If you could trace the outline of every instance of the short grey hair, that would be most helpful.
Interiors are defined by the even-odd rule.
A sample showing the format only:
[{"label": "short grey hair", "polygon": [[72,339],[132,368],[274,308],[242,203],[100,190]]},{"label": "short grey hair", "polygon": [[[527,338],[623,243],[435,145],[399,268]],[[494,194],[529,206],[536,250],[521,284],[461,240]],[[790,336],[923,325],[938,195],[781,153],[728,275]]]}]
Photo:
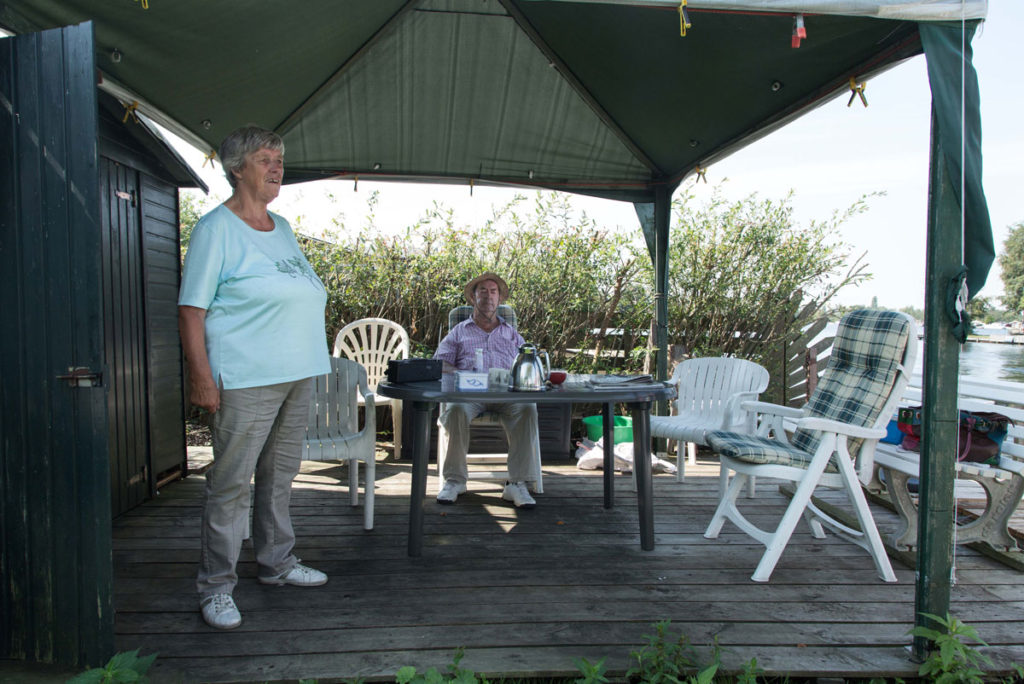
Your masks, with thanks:
[{"label": "short grey hair", "polygon": [[284,144],[282,138],[274,132],[255,125],[250,124],[239,128],[228,135],[221,144],[218,154],[227,179],[232,188],[236,187],[237,179],[233,173],[240,170],[244,165],[248,155],[260,149],[264,148],[284,153]]}]

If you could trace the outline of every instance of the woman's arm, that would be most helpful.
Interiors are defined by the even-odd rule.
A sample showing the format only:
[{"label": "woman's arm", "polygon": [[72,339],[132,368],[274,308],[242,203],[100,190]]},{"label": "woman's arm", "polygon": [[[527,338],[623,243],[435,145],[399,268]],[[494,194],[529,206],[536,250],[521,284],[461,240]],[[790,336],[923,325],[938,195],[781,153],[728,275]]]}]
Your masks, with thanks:
[{"label": "woman's arm", "polygon": [[189,373],[189,399],[191,403],[213,413],[219,409],[220,403],[219,389],[212,375],[205,344],[205,325],[206,309],[188,306],[179,306],[179,328]]}]

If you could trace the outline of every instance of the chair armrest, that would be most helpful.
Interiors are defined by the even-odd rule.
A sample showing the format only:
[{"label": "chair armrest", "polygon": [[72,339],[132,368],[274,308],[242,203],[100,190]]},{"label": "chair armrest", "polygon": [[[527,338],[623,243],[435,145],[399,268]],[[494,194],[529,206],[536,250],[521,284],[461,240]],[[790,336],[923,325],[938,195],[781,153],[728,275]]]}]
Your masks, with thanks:
[{"label": "chair armrest", "polygon": [[768,414],[788,418],[799,419],[804,417],[804,413],[802,409],[779,405],[767,402],[755,401],[745,401],[740,404],[742,409],[763,414]]},{"label": "chair armrest", "polygon": [[780,441],[788,444],[786,420],[798,419],[804,417],[804,410],[760,401],[743,401],[740,405],[750,416],[754,434],[763,437],[773,436]]},{"label": "chair armrest", "polygon": [[731,416],[740,411],[748,412],[748,410],[743,404],[756,401],[757,397],[759,393],[752,391],[745,391],[736,393],[728,397],[725,403],[725,411],[727,416]]},{"label": "chair armrest", "polygon": [[840,434],[850,437],[865,439],[879,439],[887,435],[887,430],[880,428],[868,428],[819,417],[804,417],[796,422],[796,426],[801,429],[816,430]]},{"label": "chair armrest", "polygon": [[376,410],[374,393],[361,380],[359,386],[359,390],[364,399],[364,418],[362,430],[359,432],[366,432],[373,435],[376,440]]},{"label": "chair armrest", "polygon": [[745,391],[736,393],[728,397],[725,403],[721,429],[728,431],[733,431],[739,428],[746,432],[754,432],[756,417],[755,412],[749,411],[743,407],[743,403],[756,400],[759,393],[754,391]]},{"label": "chair armrest", "polygon": [[358,383],[358,392],[362,395],[367,412],[375,409],[375,393],[361,377]]}]

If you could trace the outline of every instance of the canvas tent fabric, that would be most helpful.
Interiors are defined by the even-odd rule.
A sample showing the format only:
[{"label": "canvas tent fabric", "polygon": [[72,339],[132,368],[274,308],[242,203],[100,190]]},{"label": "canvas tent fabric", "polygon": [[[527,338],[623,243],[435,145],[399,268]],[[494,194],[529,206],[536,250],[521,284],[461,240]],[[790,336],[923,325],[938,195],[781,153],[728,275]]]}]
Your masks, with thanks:
[{"label": "canvas tent fabric", "polygon": [[[151,0],[148,10],[123,0],[9,0],[0,5],[0,22],[24,30],[93,20],[105,87],[121,91],[122,98],[166,115],[178,131],[205,150],[214,150],[231,129],[249,120],[282,133],[288,149],[287,183],[320,178],[392,178],[544,187],[632,201],[651,201],[655,186],[670,185],[838,93],[847,91],[850,77],[861,81],[921,51],[914,21],[824,14],[807,18],[809,36],[799,49],[791,49],[792,12],[720,12],[691,3],[694,28],[681,38],[675,8],[613,3],[578,3],[523,0],[348,0],[345,4],[319,3],[286,10],[268,3],[249,4],[244,12],[233,5],[192,0]],[[735,59],[741,47],[750,58]]]},{"label": "canvas tent fabric", "polygon": [[970,298],[983,288],[995,256],[995,251],[989,214],[982,184],[981,121],[978,79],[972,63],[971,41],[975,30],[974,23],[962,27],[958,24],[922,24],[919,29],[926,54],[929,80],[933,96],[933,105],[950,178],[963,180],[952,185],[962,211],[964,263],[967,268],[966,281]]},{"label": "canvas tent fabric", "polygon": [[[0,0],[0,24],[20,32],[93,21],[103,87],[209,153],[232,128],[249,121],[278,131],[287,143],[287,183],[327,178],[401,180],[546,188],[634,202],[643,216],[658,195],[668,198],[682,180],[836,96],[922,51],[922,26],[949,20],[972,22],[985,16],[985,0],[689,0],[690,29],[681,36],[677,0],[348,0],[344,3],[307,3],[297,9],[264,2],[237,5],[196,0],[150,0],[146,5],[118,0]],[[983,254],[992,236],[982,220],[966,228],[972,296],[984,281]],[[790,45],[795,15],[802,14],[809,35],[796,50]],[[984,195],[967,193],[971,217],[980,216]],[[930,65],[955,46],[949,41],[929,54]],[[960,53],[950,53],[938,69],[949,69]],[[967,171],[981,153],[970,148]],[[937,87],[936,98],[950,95]]]}]

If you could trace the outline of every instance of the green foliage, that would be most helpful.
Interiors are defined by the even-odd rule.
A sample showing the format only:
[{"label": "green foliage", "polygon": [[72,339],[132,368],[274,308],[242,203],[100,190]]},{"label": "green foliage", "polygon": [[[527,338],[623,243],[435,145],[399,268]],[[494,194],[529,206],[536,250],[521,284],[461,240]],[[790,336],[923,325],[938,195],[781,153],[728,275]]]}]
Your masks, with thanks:
[{"label": "green foliage", "polygon": [[866,210],[866,197],[825,222],[814,222],[804,229],[794,225],[791,195],[780,201],[759,199],[755,194],[737,202],[727,202],[717,189],[706,206],[692,206],[691,195],[674,202],[674,220],[669,247],[669,339],[684,344],[691,355],[712,356],[730,354],[761,360],[781,343],[799,335],[793,324],[798,312],[804,311],[804,318],[824,307],[840,288],[868,277],[858,259],[848,270],[848,247],[835,239],[840,224]]},{"label": "green foliage", "polygon": [[400,684],[488,684],[488,679],[479,676],[471,670],[463,669],[459,665],[464,656],[465,648],[459,647],[453,657],[453,661],[447,667],[444,673],[440,672],[435,668],[430,668],[425,673],[419,674],[414,666],[405,666],[399,669],[395,676],[395,681]]},{"label": "green foliage", "polygon": [[218,201],[194,192],[183,191],[179,194],[180,247],[182,264],[190,242],[190,238],[195,225],[201,217],[211,209]]},{"label": "green foliage", "polygon": [[736,677],[736,684],[757,684],[760,675],[765,671],[758,665],[756,657],[743,664],[743,668]]},{"label": "green foliage", "polygon": [[1012,312],[996,307],[988,297],[982,297],[978,296],[971,299],[968,303],[967,310],[971,320],[977,323],[990,323],[1001,321],[1016,320],[1020,318],[1020,312]]},{"label": "green foliage", "polygon": [[586,357],[570,359],[564,350],[592,348],[600,337],[591,331],[614,324],[631,330],[649,327],[650,305],[636,301],[634,277],[638,270],[637,248],[627,236],[600,229],[590,218],[576,216],[566,196],[540,192],[531,206],[523,195],[500,207],[484,225],[475,229],[457,224],[451,211],[437,204],[400,236],[387,236],[371,225],[348,237],[335,235],[328,241],[305,240],[306,256],[328,289],[328,333],[331,339],[344,324],[368,316],[388,318],[406,327],[420,355],[431,354],[446,331],[448,310],[464,303],[462,285],[486,269],[496,271],[508,281],[511,289],[509,303],[516,308],[520,331],[529,340],[551,351],[554,365],[573,368],[592,367]]},{"label": "green foliage", "polygon": [[606,671],[605,663],[605,658],[601,658],[597,663],[591,663],[585,658],[574,659],[574,663],[580,671],[583,677],[574,680],[575,684],[607,684],[609,681],[605,675]]},{"label": "green foliage", "polygon": [[[554,366],[580,372],[648,370],[650,360],[649,335],[653,314],[653,268],[639,228],[601,227],[591,218],[573,208],[570,195],[540,191],[531,197],[517,195],[482,225],[471,227],[458,223],[453,211],[437,203],[399,234],[381,230],[375,223],[376,196],[369,197],[369,213],[362,227],[347,229],[342,216],[314,221],[302,215],[291,220],[297,232],[327,236],[299,238],[308,259],[328,290],[327,331],[329,344],[344,324],[363,317],[382,317],[398,322],[410,333],[414,356],[430,356],[447,330],[447,311],[463,303],[462,284],[486,269],[501,273],[511,287],[509,303],[516,308],[520,331],[526,339],[549,351]],[[826,222],[799,229],[793,226],[790,199],[761,201],[754,196],[729,204],[716,195],[707,207],[695,207],[690,196],[676,202],[669,258],[669,341],[684,344],[691,354],[732,354],[757,360],[781,341],[793,341],[799,334],[799,327],[840,288],[866,277],[858,261],[846,271],[848,253],[834,239],[838,225],[866,207],[864,200]],[[187,249],[192,227],[211,201],[182,193],[182,250]]]},{"label": "green foliage", "polygon": [[955,682],[983,683],[985,674],[980,665],[991,665],[991,660],[986,656],[964,642],[966,638],[983,646],[988,646],[980,637],[975,629],[948,615],[944,618],[928,613],[920,613],[924,617],[941,626],[942,630],[924,626],[916,626],[908,634],[928,639],[933,646],[929,656],[920,666],[919,675],[926,677],[938,684],[951,684]]},{"label": "green foliage", "polygon": [[655,623],[655,635],[643,635],[648,639],[648,643],[640,649],[632,651],[630,655],[636,662],[626,673],[627,678],[653,684],[685,682],[692,684],[708,684],[713,681],[720,666],[720,651],[716,644],[712,652],[713,660],[711,664],[699,669],[697,652],[688,642],[686,636],[680,633],[676,638],[669,632],[671,624],[669,620]]},{"label": "green foliage", "polygon": [[143,684],[148,681],[146,673],[158,654],[139,657],[139,648],[133,651],[115,654],[103,668],[93,668],[79,674],[69,680],[67,684],[97,684],[132,683]]},{"label": "green foliage", "polygon": [[1012,313],[1015,320],[1020,320],[1021,313],[1024,308],[1024,220],[1010,227],[1008,236],[1004,242],[1002,253],[998,259],[1004,288],[1003,305]]}]

